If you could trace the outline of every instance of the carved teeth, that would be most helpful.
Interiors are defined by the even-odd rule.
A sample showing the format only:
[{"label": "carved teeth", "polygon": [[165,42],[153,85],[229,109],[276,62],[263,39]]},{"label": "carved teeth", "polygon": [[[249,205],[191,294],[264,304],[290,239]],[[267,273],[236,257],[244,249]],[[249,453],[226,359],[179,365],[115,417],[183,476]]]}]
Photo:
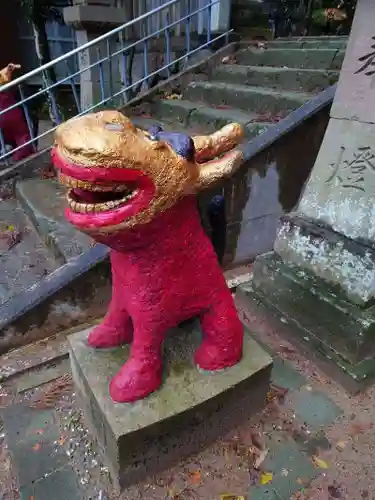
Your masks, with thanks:
[{"label": "carved teeth", "polygon": [[115,184],[117,185],[112,184],[108,185],[92,184],[90,182],[78,180],[60,173],[59,178],[60,183],[70,188],[77,188],[84,189],[89,191],[98,192],[122,192],[129,191],[129,189],[126,185],[122,184]]},{"label": "carved teeth", "polygon": [[130,192],[120,199],[118,200],[112,200],[107,202],[99,203],[84,203],[78,202],[73,199],[71,195],[71,190],[69,190],[67,197],[69,207],[72,211],[80,213],[86,213],[101,212],[114,209],[124,204],[129,200],[135,195],[137,191]]}]

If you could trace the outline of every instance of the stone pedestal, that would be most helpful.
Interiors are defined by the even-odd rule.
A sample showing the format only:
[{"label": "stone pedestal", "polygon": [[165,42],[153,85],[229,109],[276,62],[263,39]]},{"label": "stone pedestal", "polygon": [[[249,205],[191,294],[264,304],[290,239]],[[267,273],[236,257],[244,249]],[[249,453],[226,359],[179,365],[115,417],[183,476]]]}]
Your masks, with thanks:
[{"label": "stone pedestal", "polygon": [[[107,58],[119,49],[118,35],[107,38],[102,43],[97,43],[78,54],[79,69],[84,71],[80,74],[81,106],[82,111],[88,109],[92,106],[120,91],[123,86],[120,71],[120,57]],[[66,24],[71,25],[76,29],[77,46],[82,46],[114,28],[123,24],[128,21],[125,8],[116,7],[110,0],[99,2],[77,0],[73,6],[64,8],[64,20]],[[123,95],[115,101],[111,100],[110,104],[113,108],[123,103]],[[102,59],[106,59],[101,63],[102,73],[100,76],[100,66],[98,65],[86,70],[86,68]]]},{"label": "stone pedestal", "polygon": [[168,467],[187,455],[195,453],[210,442],[262,409],[268,391],[272,361],[268,354],[245,332],[244,353],[242,361],[234,367],[214,375],[198,372],[192,361],[193,353],[200,340],[200,329],[191,325],[170,332],[164,346],[165,374],[162,387],[146,399],[130,404],[117,404],[111,400],[108,391],[108,382],[126,360],[129,350],[128,346],[110,350],[96,350],[88,347],[86,341],[89,330],[82,331],[69,337],[72,369],[77,393],[81,399],[87,419],[97,439],[110,470],[115,486],[120,489]]},{"label": "stone pedestal", "polygon": [[296,327],[300,337],[331,359],[357,381],[362,381],[375,374],[375,310],[373,305],[375,296],[375,114],[374,100],[375,64],[375,40],[372,20],[375,16],[375,3],[370,0],[359,0],[328,127],[312,172],[295,212],[282,219],[274,247],[275,253],[259,258],[254,267],[254,277],[246,293],[261,300],[268,307]]}]

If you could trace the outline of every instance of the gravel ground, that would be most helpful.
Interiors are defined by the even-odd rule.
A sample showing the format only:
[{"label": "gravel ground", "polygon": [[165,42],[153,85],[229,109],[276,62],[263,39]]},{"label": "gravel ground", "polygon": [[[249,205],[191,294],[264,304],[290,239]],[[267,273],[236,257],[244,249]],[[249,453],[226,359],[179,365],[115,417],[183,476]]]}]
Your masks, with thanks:
[{"label": "gravel ground", "polygon": [[[290,438],[309,435],[309,428],[297,422],[288,391],[273,386],[270,392],[267,404],[262,414],[249,421],[197,455],[156,477],[150,478],[143,483],[128,489],[119,497],[111,489],[106,466],[102,461],[85,423],[82,413],[75,400],[73,389],[69,388],[54,407],[62,436],[55,446],[63,446],[76,472],[84,499],[113,500],[182,500],[189,499],[220,500],[221,495],[232,494],[234,499],[243,497],[250,500],[249,487],[258,483],[267,470],[262,470],[262,456],[259,467],[254,468],[254,450],[267,450],[269,441],[277,439],[282,442]],[[317,446],[313,453],[321,474],[309,484],[302,484],[299,492],[290,498],[308,500],[327,500],[333,498],[355,500],[375,498],[374,456],[375,440],[375,387],[370,387],[367,391],[354,396],[350,395],[338,384],[326,376],[316,363],[305,357],[286,341],[283,333],[263,319],[252,317],[250,312],[242,312],[245,322],[258,332],[264,342],[295,368],[307,381],[307,390],[318,390],[324,393],[343,411],[343,415],[332,424],[324,429],[326,441],[324,446]],[[12,465],[8,451],[4,431],[0,429],[0,498],[4,500],[19,500],[16,479],[12,473]],[[0,406],[5,406],[19,402],[28,404],[48,389],[48,384],[17,396],[15,392],[16,379],[11,379],[0,388]]]}]

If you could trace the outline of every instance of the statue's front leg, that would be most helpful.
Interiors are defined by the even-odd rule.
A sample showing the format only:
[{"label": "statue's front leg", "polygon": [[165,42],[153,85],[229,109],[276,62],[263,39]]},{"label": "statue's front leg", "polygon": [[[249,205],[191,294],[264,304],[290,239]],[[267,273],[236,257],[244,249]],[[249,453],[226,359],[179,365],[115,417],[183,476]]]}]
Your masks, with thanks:
[{"label": "statue's front leg", "polygon": [[130,357],[119,371],[113,378],[110,383],[110,394],[113,400],[117,402],[132,402],[144,398],[159,388],[162,382],[162,344],[165,336],[166,330],[162,325],[147,321],[147,317],[141,317],[140,322],[135,322],[133,340],[131,347]]},{"label": "statue's front leg", "polygon": [[121,264],[121,256],[111,251],[112,279],[112,299],[108,310],[101,324],[94,328],[90,333],[88,339],[89,345],[96,348],[109,348],[132,342],[133,332],[133,327],[131,318],[126,308],[126,302],[125,298],[127,293],[127,287],[123,275],[123,267]]}]

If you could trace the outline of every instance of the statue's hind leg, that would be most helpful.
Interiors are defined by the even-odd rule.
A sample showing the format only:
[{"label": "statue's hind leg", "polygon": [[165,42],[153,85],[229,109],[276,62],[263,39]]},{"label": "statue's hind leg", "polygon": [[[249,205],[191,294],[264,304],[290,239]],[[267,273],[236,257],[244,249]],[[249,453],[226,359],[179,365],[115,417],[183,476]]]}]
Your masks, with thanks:
[{"label": "statue's hind leg", "polygon": [[198,367],[208,371],[214,371],[230,367],[238,363],[242,357],[243,337],[243,326],[238,316],[231,293],[229,289],[224,289],[215,299],[211,305],[201,316],[201,327],[203,335],[202,343],[195,353],[195,362]]},{"label": "statue's hind leg", "polygon": [[96,348],[108,348],[131,342],[133,334],[133,330],[131,318],[125,309],[117,301],[112,298],[111,304],[105,317],[102,323],[95,327],[90,333],[88,339],[89,345]]}]

